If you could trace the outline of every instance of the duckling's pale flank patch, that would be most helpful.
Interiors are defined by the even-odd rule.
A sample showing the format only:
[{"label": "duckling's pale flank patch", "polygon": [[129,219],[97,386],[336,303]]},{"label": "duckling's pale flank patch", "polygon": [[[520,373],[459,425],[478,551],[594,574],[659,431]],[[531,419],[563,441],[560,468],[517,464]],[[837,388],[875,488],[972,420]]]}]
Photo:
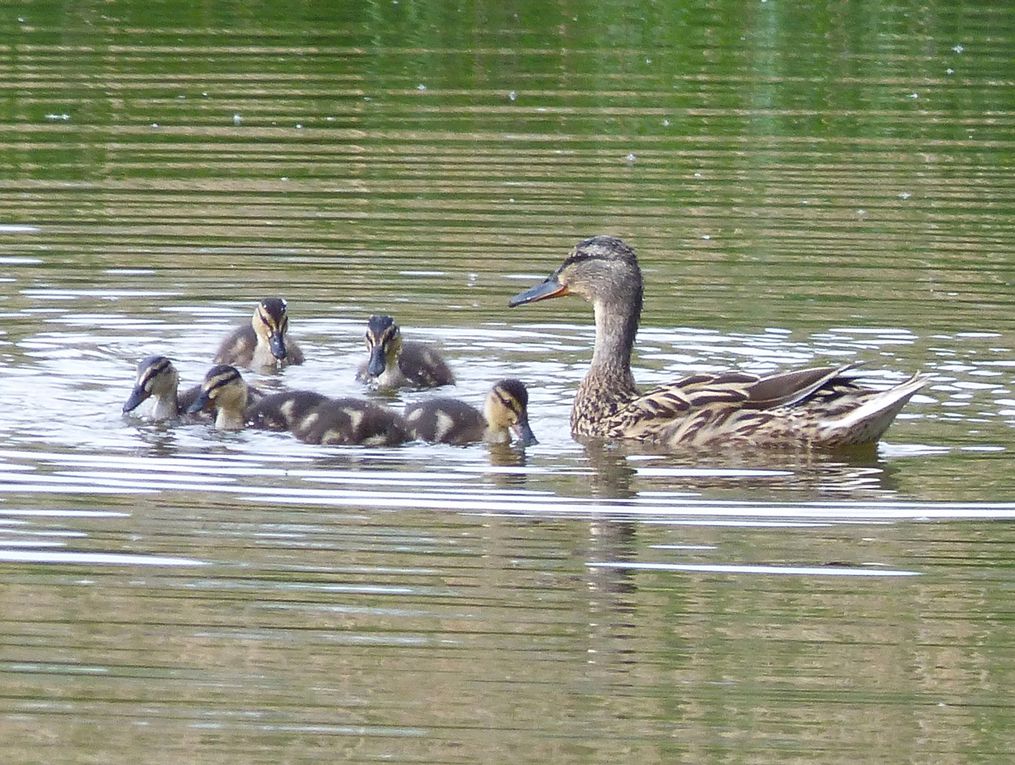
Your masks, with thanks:
[{"label": "duckling's pale flank patch", "polygon": [[814,368],[764,376],[736,372],[692,375],[644,393],[638,391],[629,363],[642,307],[643,286],[642,275],[633,249],[617,237],[599,236],[580,241],[562,263],[547,279],[508,301],[511,307],[574,293],[592,304],[596,329],[591,365],[576,394],[571,415],[572,435],[611,439],[630,439],[681,447],[706,447],[724,443],[767,447],[810,446],[839,447],[873,442],[880,438],[904,405],[929,379],[918,374],[891,389],[880,391],[858,385],[853,365]]},{"label": "duckling's pale flank patch", "polygon": [[317,407],[329,400],[327,396],[316,392],[303,390],[293,390],[274,393],[266,396],[249,408],[247,419],[253,427],[277,431],[291,430],[296,423],[302,421]]},{"label": "duckling's pale flank patch", "polygon": [[385,446],[398,445],[409,440],[408,428],[400,415],[383,406],[363,399],[351,398],[327,399],[301,420],[293,424],[292,432],[297,438],[308,443],[334,445],[362,445]]}]

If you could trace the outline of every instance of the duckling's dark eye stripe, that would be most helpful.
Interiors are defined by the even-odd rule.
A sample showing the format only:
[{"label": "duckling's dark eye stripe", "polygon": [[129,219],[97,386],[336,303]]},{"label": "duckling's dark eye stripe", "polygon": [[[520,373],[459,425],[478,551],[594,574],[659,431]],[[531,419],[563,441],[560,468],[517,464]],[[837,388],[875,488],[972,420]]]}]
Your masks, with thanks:
[{"label": "duckling's dark eye stripe", "polygon": [[271,319],[260,306],[258,309],[258,318],[261,323],[266,326],[270,328],[272,327],[273,323]]},{"label": "duckling's dark eye stripe", "polygon": [[170,365],[170,361],[167,359],[160,359],[147,368],[144,373],[144,380],[158,375],[167,370]]},{"label": "duckling's dark eye stripe", "polygon": [[205,386],[206,390],[210,392],[222,387],[237,379],[240,375],[235,372],[220,376],[208,381]]},{"label": "duckling's dark eye stripe", "polygon": [[162,359],[144,369],[139,377],[138,383],[147,389],[158,376],[167,371],[172,363],[167,359]]},{"label": "duckling's dark eye stripe", "polygon": [[506,408],[516,414],[520,413],[520,408],[518,402],[512,397],[506,397],[495,391],[495,395],[500,403]]}]

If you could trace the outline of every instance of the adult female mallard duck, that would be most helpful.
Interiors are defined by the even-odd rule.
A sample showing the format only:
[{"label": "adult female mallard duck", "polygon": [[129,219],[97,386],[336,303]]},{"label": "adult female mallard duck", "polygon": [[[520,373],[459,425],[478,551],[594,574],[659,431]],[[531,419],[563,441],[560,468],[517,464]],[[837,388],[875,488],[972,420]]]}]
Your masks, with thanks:
[{"label": "adult female mallard duck", "polygon": [[429,388],[455,384],[454,376],[446,362],[434,348],[424,343],[403,340],[398,326],[390,316],[376,315],[369,317],[365,339],[369,355],[368,360],[359,367],[357,379],[377,388],[397,388],[404,387]]},{"label": "adult female mallard duck", "polygon": [[304,354],[295,342],[288,337],[287,302],[280,298],[266,298],[259,302],[249,323],[237,328],[224,339],[214,359],[215,363],[247,367],[258,372],[273,372],[286,366],[303,364]]},{"label": "adult female mallard duck", "polygon": [[762,376],[737,372],[692,375],[641,394],[637,388],[629,364],[642,306],[643,281],[634,251],[620,239],[600,235],[579,242],[560,266],[544,281],[509,300],[510,307],[575,293],[593,305],[596,332],[592,363],[576,394],[571,415],[572,435],[614,439],[631,439],[677,447],[695,447],[725,443],[762,446],[811,446],[836,447],[876,442],[904,405],[929,379],[919,374],[889,389],[875,390],[857,385],[854,365],[814,368]]},{"label": "adult female mallard duck", "polygon": [[153,401],[149,414],[151,420],[159,421],[175,419],[186,411],[200,393],[201,385],[193,386],[182,393],[178,394],[179,378],[177,370],[169,358],[159,355],[152,355],[143,359],[137,366],[135,385],[128,399],[124,404],[122,410],[125,414],[134,410],[149,398]]},{"label": "adult female mallard duck", "polygon": [[529,425],[527,411],[528,393],[524,384],[515,379],[505,379],[496,383],[486,397],[483,412],[463,401],[452,398],[434,398],[406,406],[404,415],[413,438],[435,443],[463,444],[485,441],[489,443],[508,443],[514,432],[523,446],[538,443]]}]

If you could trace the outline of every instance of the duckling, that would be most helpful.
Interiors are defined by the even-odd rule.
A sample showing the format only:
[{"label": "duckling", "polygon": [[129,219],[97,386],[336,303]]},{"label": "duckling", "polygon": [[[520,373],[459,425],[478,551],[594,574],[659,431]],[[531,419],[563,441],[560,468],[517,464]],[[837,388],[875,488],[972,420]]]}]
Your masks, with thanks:
[{"label": "duckling", "polygon": [[634,250],[620,239],[601,235],[580,241],[556,270],[541,283],[510,298],[511,307],[574,293],[592,303],[596,330],[591,366],[577,390],[571,414],[571,429],[573,436],[613,439],[630,439],[678,448],[728,444],[769,447],[840,447],[876,442],[912,396],[930,380],[918,374],[885,391],[858,386],[853,364],[793,371],[763,376],[734,372],[692,375],[643,393],[637,389],[629,363],[642,307],[643,281]]},{"label": "duckling", "polygon": [[312,391],[299,390],[279,392],[267,395],[249,407],[247,417],[250,424],[254,427],[277,431],[291,430],[295,424],[300,422],[313,410],[330,399],[325,395]]},{"label": "duckling", "polygon": [[511,441],[512,432],[517,436],[521,445],[530,445],[538,443],[529,425],[527,413],[528,393],[524,384],[517,379],[503,379],[495,384],[486,397],[483,412],[463,401],[452,398],[434,398],[407,406],[404,415],[413,438],[436,443],[463,444],[485,441],[489,443],[506,443]]},{"label": "duckling", "polygon": [[199,395],[187,409],[187,413],[193,414],[211,407],[215,412],[215,428],[222,430],[241,430],[246,424],[246,410],[250,394],[249,388],[236,368],[229,365],[220,364],[213,367],[206,373]]},{"label": "duckling", "polygon": [[266,298],[259,302],[249,323],[238,328],[224,339],[214,359],[214,363],[244,366],[259,372],[272,372],[289,365],[303,364],[304,354],[297,344],[288,337],[287,302],[280,298]]},{"label": "duckling", "polygon": [[197,384],[178,395],[179,377],[178,372],[169,358],[159,355],[151,355],[140,361],[137,367],[135,385],[128,399],[124,404],[122,410],[125,414],[132,411],[150,397],[153,402],[149,415],[150,420],[158,421],[174,419],[185,412],[200,394],[201,386]]},{"label": "duckling", "polygon": [[404,387],[429,388],[454,384],[455,380],[452,371],[436,349],[424,343],[403,340],[398,326],[390,316],[374,315],[369,318],[365,338],[369,359],[359,368],[357,379],[378,388],[397,388]]},{"label": "duckling", "polygon": [[293,435],[306,443],[331,445],[338,444],[358,444],[372,446],[387,446],[400,444],[410,440],[407,426],[401,416],[387,408],[363,399],[351,398],[327,399],[294,422],[292,429]]}]

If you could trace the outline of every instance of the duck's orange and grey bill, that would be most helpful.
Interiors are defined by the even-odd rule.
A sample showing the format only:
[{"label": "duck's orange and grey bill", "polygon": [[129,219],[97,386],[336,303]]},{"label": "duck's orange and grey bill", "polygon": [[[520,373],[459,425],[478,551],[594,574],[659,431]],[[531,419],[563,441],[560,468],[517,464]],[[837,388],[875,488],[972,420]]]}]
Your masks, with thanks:
[{"label": "duck's orange and grey bill", "polygon": [[566,295],[568,292],[566,285],[562,285],[557,279],[552,276],[543,282],[516,295],[509,300],[508,307],[514,307],[524,304]]}]

